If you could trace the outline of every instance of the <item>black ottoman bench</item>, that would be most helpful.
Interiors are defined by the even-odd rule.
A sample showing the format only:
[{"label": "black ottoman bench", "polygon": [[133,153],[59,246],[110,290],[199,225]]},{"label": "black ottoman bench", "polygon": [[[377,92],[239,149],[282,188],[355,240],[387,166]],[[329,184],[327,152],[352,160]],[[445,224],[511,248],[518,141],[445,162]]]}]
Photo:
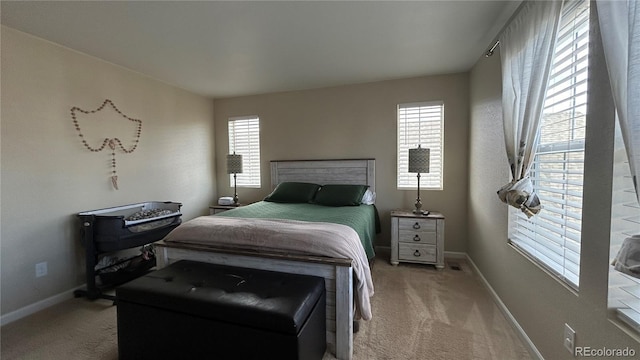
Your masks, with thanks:
[{"label": "black ottoman bench", "polygon": [[322,359],[326,348],[326,307],[324,278],[226,266],[182,260],[116,288],[116,294],[119,359]]}]

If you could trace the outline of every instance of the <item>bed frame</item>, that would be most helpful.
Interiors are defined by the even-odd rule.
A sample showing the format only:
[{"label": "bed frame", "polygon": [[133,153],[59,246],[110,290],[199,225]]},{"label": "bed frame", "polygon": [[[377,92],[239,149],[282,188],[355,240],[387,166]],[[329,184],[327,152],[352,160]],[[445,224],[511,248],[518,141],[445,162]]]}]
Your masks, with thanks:
[{"label": "bed frame", "polygon": [[[170,244],[160,242],[156,243],[157,267],[161,268],[176,261],[184,259],[234,266],[318,276],[324,277],[327,294],[327,347],[339,360],[351,360],[353,352],[353,321],[354,317],[353,270],[350,259],[293,255],[278,253],[261,253],[223,249],[200,245]],[[272,188],[283,182],[291,181],[310,182],[321,184],[367,184],[375,192],[375,159],[345,159],[343,160],[297,160],[271,161],[271,176]]]}]

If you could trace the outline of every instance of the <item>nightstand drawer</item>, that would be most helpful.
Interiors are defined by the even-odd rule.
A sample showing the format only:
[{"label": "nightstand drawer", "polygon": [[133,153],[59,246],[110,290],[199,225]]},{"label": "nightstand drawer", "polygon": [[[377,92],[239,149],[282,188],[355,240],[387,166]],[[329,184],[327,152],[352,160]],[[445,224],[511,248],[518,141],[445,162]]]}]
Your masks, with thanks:
[{"label": "nightstand drawer", "polygon": [[209,206],[210,215],[214,215],[228,210],[234,209],[238,207],[243,206],[242,204],[237,204],[239,205],[215,205]]},{"label": "nightstand drawer", "polygon": [[416,262],[429,262],[431,263],[436,262],[437,248],[435,245],[414,244],[404,243],[399,243],[399,260],[409,261]]},{"label": "nightstand drawer", "polygon": [[403,230],[411,231],[426,232],[431,232],[436,233],[436,221],[431,219],[421,219],[403,218],[399,218],[399,229],[402,233]]},{"label": "nightstand drawer", "polygon": [[423,232],[404,230],[400,230],[398,238],[399,242],[419,244],[436,244],[437,236],[436,232]]},{"label": "nightstand drawer", "polygon": [[422,244],[436,244],[437,236],[436,227],[436,221],[429,219],[415,219],[399,218],[398,229],[399,232],[398,237],[399,242]]}]

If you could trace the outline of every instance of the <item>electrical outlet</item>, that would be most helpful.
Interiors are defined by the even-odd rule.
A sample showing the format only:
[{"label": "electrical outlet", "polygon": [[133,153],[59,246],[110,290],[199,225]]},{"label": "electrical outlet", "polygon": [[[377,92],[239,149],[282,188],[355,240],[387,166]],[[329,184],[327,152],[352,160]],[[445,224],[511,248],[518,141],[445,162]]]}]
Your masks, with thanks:
[{"label": "electrical outlet", "polygon": [[40,262],[42,263],[37,263],[35,266],[35,271],[36,277],[39,277],[46,276],[48,272],[47,266],[47,262]]},{"label": "electrical outlet", "polygon": [[572,329],[569,325],[565,323],[563,341],[564,347],[573,355],[575,352],[575,334],[576,336],[575,330]]}]

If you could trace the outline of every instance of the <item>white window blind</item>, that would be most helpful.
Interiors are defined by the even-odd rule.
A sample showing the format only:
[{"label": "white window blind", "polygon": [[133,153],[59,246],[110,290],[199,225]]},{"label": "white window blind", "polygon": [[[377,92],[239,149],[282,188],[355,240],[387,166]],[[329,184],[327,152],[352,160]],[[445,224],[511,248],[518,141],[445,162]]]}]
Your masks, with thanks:
[{"label": "white window blind", "polygon": [[539,142],[530,175],[536,192],[542,204],[542,211],[529,220],[521,211],[510,209],[510,242],[530,255],[535,260],[571,286],[577,289],[579,285],[579,276],[584,158],[584,146],[587,100],[587,84],[589,25],[589,1],[580,0],[565,2],[554,52],[554,57],[539,130]]},{"label": "white window blind", "polygon": [[430,170],[428,174],[421,174],[421,189],[432,189],[441,190],[443,186],[443,150],[444,128],[444,104],[440,102],[424,102],[420,103],[399,104],[397,111],[397,188],[402,189],[417,189],[417,174],[408,172],[408,149],[420,147],[430,149]]},{"label": "white window blind", "polygon": [[[261,187],[260,164],[260,126],[258,117],[252,117],[242,117],[230,118],[228,124],[229,146],[229,153],[242,155],[243,167],[243,172],[237,175],[237,186],[244,187]],[[233,175],[229,175],[230,186],[233,186]]]},{"label": "white window blind", "polygon": [[[612,213],[610,251],[611,260],[617,255],[625,238],[640,233],[640,207],[636,201],[635,192],[627,155],[618,123],[616,121],[616,136],[613,173],[612,198]],[[608,307],[614,311],[616,315],[640,333],[640,279],[625,274],[615,270],[613,266],[610,266],[609,277]]]}]

